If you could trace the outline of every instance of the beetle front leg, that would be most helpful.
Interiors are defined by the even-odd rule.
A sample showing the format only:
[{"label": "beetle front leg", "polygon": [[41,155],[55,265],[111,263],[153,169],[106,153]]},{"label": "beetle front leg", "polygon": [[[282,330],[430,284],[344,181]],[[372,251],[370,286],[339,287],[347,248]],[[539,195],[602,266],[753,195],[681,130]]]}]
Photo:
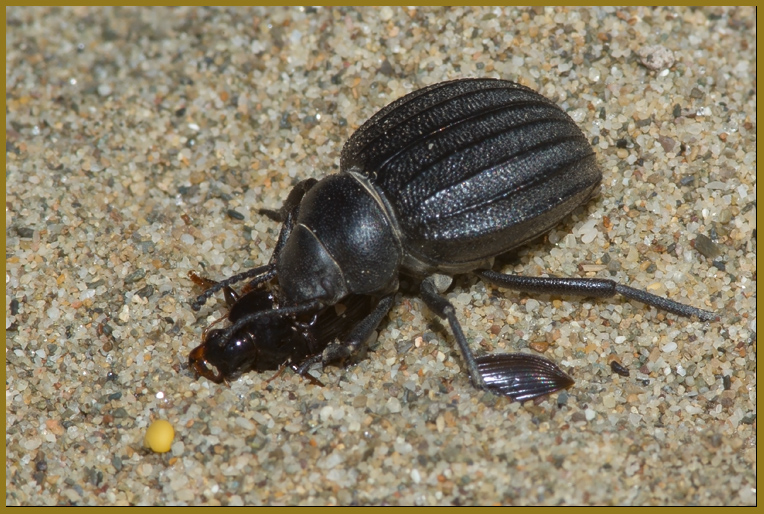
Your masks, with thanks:
[{"label": "beetle front leg", "polygon": [[199,311],[209,298],[216,292],[248,278],[254,278],[248,283],[249,290],[273,278],[276,274],[275,265],[269,264],[261,267],[251,269],[228,278],[222,281],[215,283],[195,299],[191,306],[194,311]]},{"label": "beetle front leg", "polygon": [[274,220],[282,223],[282,227],[274,250],[271,256],[270,264],[274,264],[282,250],[295,224],[299,210],[299,206],[304,196],[317,182],[316,178],[311,178],[302,181],[295,185],[282,206],[279,210],[260,209],[259,212]]},{"label": "beetle front leg", "polygon": [[606,279],[588,278],[529,277],[499,273],[491,270],[481,270],[474,273],[486,281],[495,285],[518,291],[541,294],[572,295],[606,298],[614,297],[618,294],[625,297],[680,316],[689,317],[696,316],[703,321],[710,321],[718,319],[718,314],[687,305]]},{"label": "beetle front leg", "polygon": [[394,295],[391,294],[382,298],[370,313],[356,325],[344,340],[329,344],[323,352],[312,357],[307,360],[296,370],[298,374],[305,376],[309,368],[314,364],[321,362],[325,365],[334,362],[344,360],[358,352],[358,351],[366,342],[382,320],[389,311],[393,303]]},{"label": "beetle front leg", "polygon": [[275,248],[267,265],[251,269],[228,278],[219,282],[215,282],[208,279],[197,278],[189,275],[194,282],[201,285],[204,279],[211,283],[208,289],[198,296],[192,304],[192,309],[197,312],[214,293],[231,285],[250,278],[253,278],[247,285],[245,291],[252,290],[276,276],[275,262],[286,243],[287,239],[293,228],[296,221],[300,203],[306,192],[317,183],[317,179],[311,178],[300,182],[292,189],[282,207],[277,211],[263,209],[259,212],[279,221],[283,222]]},{"label": "beetle front leg", "polygon": [[282,223],[286,223],[288,215],[292,213],[296,213],[296,209],[299,205],[304,195],[317,183],[317,179],[313,178],[309,178],[296,184],[290,192],[287,198],[280,208],[276,210],[262,208],[257,211],[275,221]]},{"label": "beetle front leg", "polygon": [[[215,292],[233,284],[249,278],[254,278],[247,285],[245,291],[249,291],[270,280],[276,275],[275,262],[295,224],[300,203],[306,192],[317,183],[317,179],[311,178],[300,182],[293,188],[281,208],[276,211],[261,208],[259,212],[277,221],[283,222],[275,248],[267,265],[243,272],[216,283],[212,281],[212,285],[192,303],[192,309],[197,312]],[[190,277],[197,283],[201,283]]]}]

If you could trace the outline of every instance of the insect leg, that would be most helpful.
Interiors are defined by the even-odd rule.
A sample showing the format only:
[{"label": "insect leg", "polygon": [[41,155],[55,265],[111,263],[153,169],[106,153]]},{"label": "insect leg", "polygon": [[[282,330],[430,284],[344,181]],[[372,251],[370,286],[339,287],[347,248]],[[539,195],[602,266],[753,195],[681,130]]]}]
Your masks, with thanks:
[{"label": "insect leg", "polygon": [[523,401],[546,395],[571,386],[575,382],[551,361],[543,357],[525,353],[491,354],[476,358],[470,349],[456,316],[454,308],[449,301],[438,294],[434,280],[430,277],[421,283],[421,295],[428,307],[441,317],[448,320],[468,369],[473,385],[478,388],[507,396],[517,401]]},{"label": "insect leg", "polygon": [[270,273],[257,277],[246,285],[244,290],[247,291],[253,290],[261,284],[273,278],[276,274],[275,263],[285,244],[289,235],[293,229],[299,209],[300,203],[306,192],[312,188],[317,182],[313,177],[299,182],[291,191],[281,208],[277,211],[262,209],[259,212],[277,221],[283,222],[276,245],[269,261]]},{"label": "insect leg", "polygon": [[637,289],[626,286],[607,279],[587,278],[529,277],[499,273],[491,270],[482,270],[474,272],[486,281],[495,285],[519,291],[542,294],[576,295],[603,298],[609,298],[619,294],[625,297],[680,316],[689,317],[696,316],[703,321],[711,321],[719,318],[716,313],[697,308],[687,305]]},{"label": "insect leg", "polygon": [[282,222],[282,227],[274,250],[271,256],[270,263],[275,264],[276,260],[281,252],[294,226],[299,210],[299,206],[304,196],[317,182],[316,178],[311,178],[299,182],[292,190],[279,211],[261,210],[259,211],[269,217],[276,214],[277,220]]},{"label": "insect leg", "polygon": [[455,314],[455,310],[452,304],[446,299],[440,296],[437,291],[436,285],[430,276],[421,283],[420,292],[423,300],[428,307],[439,316],[448,321],[458,345],[464,361],[467,367],[472,382],[475,387],[479,389],[485,389],[486,385],[480,372],[476,361],[474,355],[469,347],[459,322]]},{"label": "insect leg", "polygon": [[[259,211],[270,217],[274,217],[283,222],[277,243],[268,265],[251,269],[214,284],[195,299],[191,306],[194,311],[198,311],[214,293],[230,285],[252,277],[254,279],[247,284],[247,290],[251,290],[276,276],[275,262],[293,228],[301,201],[306,192],[316,184],[316,179],[311,178],[300,182],[293,188],[279,211],[263,210]],[[193,281],[198,283],[192,276]]]},{"label": "insect leg", "polygon": [[206,289],[212,287],[218,283],[213,280],[206,277],[200,276],[197,272],[192,270],[187,273],[188,278],[192,280],[195,284]]},{"label": "insect leg", "polygon": [[[206,289],[214,288],[218,282],[202,276],[193,270],[188,272],[187,276],[197,285]],[[224,297],[228,306],[230,307],[238,300],[239,296],[233,289],[228,286],[224,286]]]},{"label": "insect leg", "polygon": [[344,340],[334,343],[329,344],[323,352],[312,357],[299,366],[297,372],[302,375],[307,374],[307,370],[314,364],[318,362],[325,364],[345,359],[355,354],[359,349],[366,342],[393,305],[394,295],[391,294],[382,298],[370,313],[356,325]]},{"label": "insect leg", "polygon": [[249,278],[256,277],[249,284],[260,284],[269,280],[275,276],[276,273],[274,264],[269,264],[261,267],[251,269],[228,278],[222,281],[216,283],[197,297],[191,306],[194,311],[198,311],[214,293],[233,284]]},{"label": "insect leg", "polygon": [[309,178],[296,184],[280,209],[274,210],[261,208],[258,212],[277,222],[285,223],[289,215],[295,212],[305,194],[317,183],[317,179],[313,178]]}]

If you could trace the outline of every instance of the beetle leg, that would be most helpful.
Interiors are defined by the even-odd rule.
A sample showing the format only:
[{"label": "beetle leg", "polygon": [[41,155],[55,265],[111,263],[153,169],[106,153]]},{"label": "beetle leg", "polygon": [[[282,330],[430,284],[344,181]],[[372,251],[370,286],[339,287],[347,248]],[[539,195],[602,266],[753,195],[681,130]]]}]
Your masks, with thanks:
[{"label": "beetle leg", "polygon": [[235,333],[254,321],[270,318],[274,319],[279,317],[310,312],[320,307],[319,301],[313,300],[306,303],[287,307],[282,307],[266,311],[257,311],[248,313],[243,315],[235,321],[232,325],[227,328],[221,337],[224,340],[229,340]]},{"label": "beetle leg", "polygon": [[264,277],[257,277],[245,286],[246,290],[252,290],[276,275],[275,264],[295,224],[299,208],[300,203],[306,192],[310,190],[318,181],[314,178],[310,178],[300,182],[292,189],[284,203],[280,209],[276,211],[267,209],[260,209],[259,212],[276,221],[282,222],[282,225],[277,242],[268,264],[272,272],[266,280]]},{"label": "beetle leg", "polygon": [[269,383],[271,382],[283,374],[283,373],[289,364],[289,360],[281,365],[279,367],[276,373],[265,381],[265,383]]},{"label": "beetle leg", "polygon": [[421,295],[428,307],[441,317],[448,320],[468,369],[472,383],[476,388],[507,396],[517,401],[524,401],[546,395],[571,386],[575,382],[551,361],[543,357],[524,353],[491,354],[476,358],[469,347],[460,325],[456,317],[454,307],[449,301],[438,294],[436,282],[431,276],[421,283]]},{"label": "beetle leg", "polygon": [[211,323],[203,330],[202,337],[201,339],[203,344],[207,337],[209,330],[215,325],[228,318],[228,315],[225,315],[221,317],[216,319]]},{"label": "beetle leg", "polygon": [[369,314],[357,324],[343,341],[329,344],[325,350],[321,353],[313,356],[302,363],[296,371],[299,374],[305,376],[309,368],[314,364],[321,362],[325,364],[345,359],[355,354],[368,339],[388,312],[393,304],[394,294],[383,297]]},{"label": "beetle leg", "polygon": [[273,278],[276,274],[275,265],[269,264],[261,267],[251,269],[228,278],[222,281],[216,283],[197,297],[191,306],[194,311],[199,311],[209,298],[216,292],[237,282],[250,278],[255,277],[249,285],[255,284],[255,285],[263,283]]},{"label": "beetle leg", "polygon": [[282,207],[276,210],[261,208],[258,212],[277,222],[282,223],[286,221],[286,217],[298,207],[304,195],[308,191],[317,183],[317,179],[313,178],[309,178],[296,184],[290,192]]},{"label": "beetle leg", "polygon": [[314,178],[310,178],[300,182],[292,189],[284,203],[279,210],[260,209],[259,212],[274,220],[282,223],[282,227],[274,250],[271,257],[270,263],[273,264],[283,248],[289,235],[294,227],[299,209],[300,202],[304,196],[318,181]]},{"label": "beetle leg", "polygon": [[297,373],[305,379],[314,385],[322,387],[326,387],[323,383],[315,377],[306,371],[303,373],[299,373],[299,367],[291,363],[290,368],[296,373]]},{"label": "beetle leg", "polygon": [[711,321],[718,318],[716,313],[704,310],[687,305],[637,289],[626,286],[607,279],[589,278],[529,277],[499,273],[491,270],[479,270],[474,273],[486,281],[498,286],[524,292],[543,294],[564,294],[606,298],[613,297],[618,294],[628,298],[680,316],[689,317],[696,316],[703,321]]},{"label": "beetle leg", "polygon": [[[191,306],[194,311],[198,311],[214,293],[237,282],[254,277],[246,286],[250,290],[271,279],[276,275],[275,264],[277,257],[283,248],[296,220],[300,202],[307,191],[315,185],[318,180],[311,178],[299,182],[292,190],[279,211],[261,210],[260,212],[270,216],[276,216],[284,222],[275,248],[268,265],[248,270],[216,283],[197,297]],[[189,277],[198,284],[201,283],[193,277]]]},{"label": "beetle leg", "polygon": [[223,290],[224,290],[224,298],[228,307],[232,307],[238,301],[240,297],[230,286],[226,286]]},{"label": "beetle leg", "polygon": [[479,389],[486,389],[486,385],[481,374],[474,356],[466,340],[459,322],[456,316],[454,307],[449,301],[438,294],[436,285],[433,278],[429,277],[422,282],[420,289],[421,296],[427,306],[440,317],[448,321],[458,345],[464,361],[467,367],[472,382],[475,387]]},{"label": "beetle leg", "polygon": [[192,280],[195,284],[206,289],[215,286],[217,282],[208,278],[204,277],[200,275],[195,271],[192,270],[187,273],[188,278]]}]

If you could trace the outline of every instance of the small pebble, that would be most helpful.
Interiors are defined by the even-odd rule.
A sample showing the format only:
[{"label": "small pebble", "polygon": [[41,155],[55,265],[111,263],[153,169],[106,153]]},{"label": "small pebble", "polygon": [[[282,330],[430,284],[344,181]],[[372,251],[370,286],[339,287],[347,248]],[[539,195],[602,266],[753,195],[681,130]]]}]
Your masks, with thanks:
[{"label": "small pebble", "polygon": [[380,19],[384,21],[388,21],[393,17],[394,13],[393,8],[392,8],[388,6],[385,6],[380,9],[379,16],[380,14]]},{"label": "small pebble", "polygon": [[626,377],[630,375],[629,369],[625,367],[617,361],[613,360],[610,363],[611,370],[619,375]]},{"label": "small pebble", "polygon": [[389,408],[390,413],[397,413],[401,411],[401,404],[399,400],[395,397],[390,397],[387,403],[388,410]]},{"label": "small pebble", "polygon": [[672,51],[660,45],[654,45],[650,46],[645,46],[640,48],[637,53],[641,64],[653,71],[659,71],[670,68],[675,63],[675,58]]},{"label": "small pebble", "polygon": [[539,307],[540,304],[537,300],[533,299],[528,299],[525,305],[526,311],[526,312],[530,313],[534,313]]},{"label": "small pebble", "polygon": [[695,240],[695,249],[704,256],[709,259],[713,259],[721,255],[722,252],[720,247],[715,243],[707,236],[703,234],[698,234]]},{"label": "small pebble", "polygon": [[245,219],[244,215],[233,209],[229,209],[225,212],[228,216],[228,217],[234,220],[243,220]]}]

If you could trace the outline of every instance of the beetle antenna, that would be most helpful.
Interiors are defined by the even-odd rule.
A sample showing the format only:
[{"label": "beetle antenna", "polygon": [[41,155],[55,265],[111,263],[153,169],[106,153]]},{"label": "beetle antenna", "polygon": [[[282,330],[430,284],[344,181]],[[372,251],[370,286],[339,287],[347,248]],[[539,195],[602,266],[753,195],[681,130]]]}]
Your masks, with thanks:
[{"label": "beetle antenna", "polygon": [[214,293],[230,285],[250,278],[255,277],[250,284],[252,288],[273,278],[276,274],[275,263],[270,264],[256,268],[254,268],[230,277],[217,283],[200,294],[191,305],[193,311],[198,311]]},{"label": "beetle antenna", "polygon": [[275,318],[283,316],[303,313],[318,309],[321,305],[318,300],[312,300],[306,303],[287,307],[274,309],[267,311],[258,311],[247,314],[238,319],[236,322],[226,329],[222,336],[222,340],[227,340],[231,338],[233,334],[248,324],[258,320],[270,318]]}]

